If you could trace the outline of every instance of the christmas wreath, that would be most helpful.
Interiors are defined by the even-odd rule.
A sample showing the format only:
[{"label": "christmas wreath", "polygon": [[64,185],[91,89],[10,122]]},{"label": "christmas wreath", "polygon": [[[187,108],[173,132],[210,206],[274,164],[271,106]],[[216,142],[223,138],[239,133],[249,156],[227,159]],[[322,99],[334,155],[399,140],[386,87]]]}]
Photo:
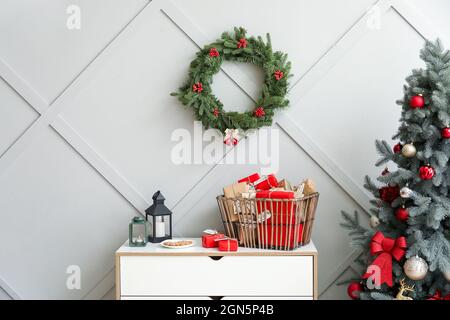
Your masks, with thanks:
[{"label": "christmas wreath", "polygon": [[[178,92],[171,94],[177,97],[184,105],[193,109],[197,118],[205,128],[215,128],[227,133],[236,129],[246,130],[259,128],[271,125],[275,109],[288,106],[289,102],[286,98],[290,73],[291,64],[287,59],[287,54],[277,51],[273,53],[269,33],[265,43],[261,37],[247,37],[245,28],[234,28],[234,34],[225,31],[218,40],[206,46],[197,53],[196,59],[191,62],[188,79]],[[224,60],[251,63],[262,67],[264,74],[264,80],[261,97],[257,101],[253,111],[243,113],[230,111],[225,111],[222,103],[212,92],[211,87],[213,76],[218,73]]]}]

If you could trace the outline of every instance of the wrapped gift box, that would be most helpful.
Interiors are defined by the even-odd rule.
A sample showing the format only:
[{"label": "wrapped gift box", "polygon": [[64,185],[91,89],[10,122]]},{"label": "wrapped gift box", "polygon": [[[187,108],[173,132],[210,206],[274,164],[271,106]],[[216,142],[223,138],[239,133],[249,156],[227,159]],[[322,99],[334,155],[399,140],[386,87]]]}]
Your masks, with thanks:
[{"label": "wrapped gift box", "polygon": [[247,177],[243,178],[239,180],[238,179],[238,183],[245,182],[249,184],[251,184],[255,182],[261,178],[259,174],[257,173],[255,173]]},{"label": "wrapped gift box", "polygon": [[268,178],[260,182],[255,186],[256,190],[269,190],[272,188],[278,187],[278,181],[276,177],[273,174],[266,177]]},{"label": "wrapped gift box", "polygon": [[238,243],[237,239],[224,239],[216,241],[218,242],[218,250],[221,251],[237,251],[238,249]]},{"label": "wrapped gift box", "polygon": [[[296,224],[274,224],[270,223],[270,218],[266,224],[258,224],[259,232],[259,241],[261,246],[266,247],[276,247],[287,248],[292,249],[302,242],[303,223]],[[297,239],[295,239],[295,229],[297,229]]]},{"label": "wrapped gift box", "polygon": [[226,205],[230,207],[228,208],[228,212],[231,212],[230,217],[228,217],[229,220],[233,222],[237,222],[239,220],[238,215],[241,211],[239,207],[238,206],[239,202],[234,201],[234,199],[241,198],[242,198],[242,194],[250,193],[249,192],[249,185],[245,182],[242,182],[234,184],[224,187],[223,191],[225,198],[230,198],[230,201],[226,201]]},{"label": "wrapped gift box", "polygon": [[[267,211],[273,214],[289,214],[291,213],[295,214],[296,206],[294,202],[272,201],[257,200],[256,203],[258,215],[259,214]],[[267,190],[262,191],[257,191],[255,197],[258,199],[294,199],[296,194],[292,191],[281,191],[279,190],[275,191]]]},{"label": "wrapped gift box", "polygon": [[210,234],[211,233],[206,233],[202,235],[202,246],[206,248],[213,248],[218,246],[218,242],[217,240],[225,237],[225,235],[220,233]]}]

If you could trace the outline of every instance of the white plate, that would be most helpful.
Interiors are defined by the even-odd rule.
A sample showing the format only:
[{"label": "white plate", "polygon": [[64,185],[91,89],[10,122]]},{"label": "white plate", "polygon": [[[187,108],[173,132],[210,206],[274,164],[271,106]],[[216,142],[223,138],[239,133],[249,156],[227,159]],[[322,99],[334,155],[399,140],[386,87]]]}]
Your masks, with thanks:
[{"label": "white plate", "polygon": [[166,240],[162,242],[161,241],[160,245],[166,248],[173,249],[180,249],[187,248],[191,247],[195,245],[195,241],[191,240],[190,239],[191,243],[186,245],[180,246],[170,246],[166,244],[167,242],[171,243],[169,242],[184,241],[182,240]]}]

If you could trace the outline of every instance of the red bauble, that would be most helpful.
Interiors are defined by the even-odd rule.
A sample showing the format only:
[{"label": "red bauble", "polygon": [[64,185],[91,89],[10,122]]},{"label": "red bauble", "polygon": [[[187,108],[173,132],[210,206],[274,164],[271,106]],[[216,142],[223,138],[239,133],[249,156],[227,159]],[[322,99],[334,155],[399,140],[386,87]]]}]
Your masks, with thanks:
[{"label": "red bauble", "polygon": [[278,70],[277,69],[274,73],[274,76],[277,81],[283,78],[284,75],[282,71]]},{"label": "red bauble", "polygon": [[384,201],[390,204],[391,203],[398,197],[399,197],[400,190],[398,186],[388,186],[386,187],[380,188],[379,191],[380,198]]},{"label": "red bauble", "polygon": [[425,104],[425,103],[424,99],[422,95],[416,95],[412,97],[410,101],[410,107],[413,108],[423,108]]},{"label": "red bauble", "polygon": [[196,83],[192,86],[193,93],[194,92],[201,93],[203,90],[202,83],[200,82]]},{"label": "red bauble", "polygon": [[434,169],[430,166],[428,165],[426,166],[421,166],[419,170],[419,174],[421,179],[426,180],[430,180],[434,177],[435,173]]},{"label": "red bauble", "polygon": [[216,118],[217,117],[218,117],[220,113],[218,108],[216,107],[215,109],[214,107],[213,114]]},{"label": "red bauble", "polygon": [[247,46],[247,40],[245,38],[241,38],[241,40],[240,38],[237,44],[237,48],[246,48]]},{"label": "red bauble", "polygon": [[213,47],[213,48],[210,49],[209,54],[210,57],[218,57],[219,55],[219,53],[217,49]]},{"label": "red bauble", "polygon": [[409,216],[409,211],[405,207],[401,207],[396,210],[395,215],[397,219],[398,220],[404,222],[408,220]]},{"label": "red bauble", "polygon": [[401,143],[396,143],[398,144],[394,145],[393,149],[394,153],[398,153],[401,152],[403,145],[402,147]]},{"label": "red bauble", "polygon": [[347,289],[347,292],[350,298],[354,299],[359,299],[359,293],[363,291],[363,287],[360,283],[356,282],[351,282],[353,283],[350,283]]},{"label": "red bauble", "polygon": [[441,130],[441,134],[442,138],[447,139],[449,139],[450,137],[450,128],[448,127],[446,127]]},{"label": "red bauble", "polygon": [[259,107],[255,109],[254,113],[255,117],[260,118],[264,116],[265,116],[265,112],[263,107]]}]

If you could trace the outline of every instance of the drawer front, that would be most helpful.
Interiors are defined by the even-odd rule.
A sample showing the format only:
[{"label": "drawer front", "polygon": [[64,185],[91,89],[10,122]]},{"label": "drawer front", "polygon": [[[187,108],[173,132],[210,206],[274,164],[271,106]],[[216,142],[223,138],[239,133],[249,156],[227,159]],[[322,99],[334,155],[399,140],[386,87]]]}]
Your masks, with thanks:
[{"label": "drawer front", "polygon": [[[120,300],[214,300],[210,297],[185,296],[184,297],[168,296],[165,297],[161,296],[122,296]],[[254,297],[256,296],[248,296],[244,297],[240,296],[236,296],[232,297],[224,297],[219,300],[313,300],[312,296],[299,297],[291,296],[284,297],[278,296],[273,297],[267,296],[262,297],[260,296]]]},{"label": "drawer front", "polygon": [[121,296],[313,296],[313,256],[225,256],[218,260],[214,260],[207,256],[120,256],[120,266]]},{"label": "drawer front", "polygon": [[314,300],[312,296],[232,296],[234,297],[226,296],[228,297],[224,297],[220,300]]},{"label": "drawer front", "polygon": [[205,297],[189,296],[170,296],[166,297],[162,296],[123,296],[122,295],[121,300],[213,300],[209,297]]}]

